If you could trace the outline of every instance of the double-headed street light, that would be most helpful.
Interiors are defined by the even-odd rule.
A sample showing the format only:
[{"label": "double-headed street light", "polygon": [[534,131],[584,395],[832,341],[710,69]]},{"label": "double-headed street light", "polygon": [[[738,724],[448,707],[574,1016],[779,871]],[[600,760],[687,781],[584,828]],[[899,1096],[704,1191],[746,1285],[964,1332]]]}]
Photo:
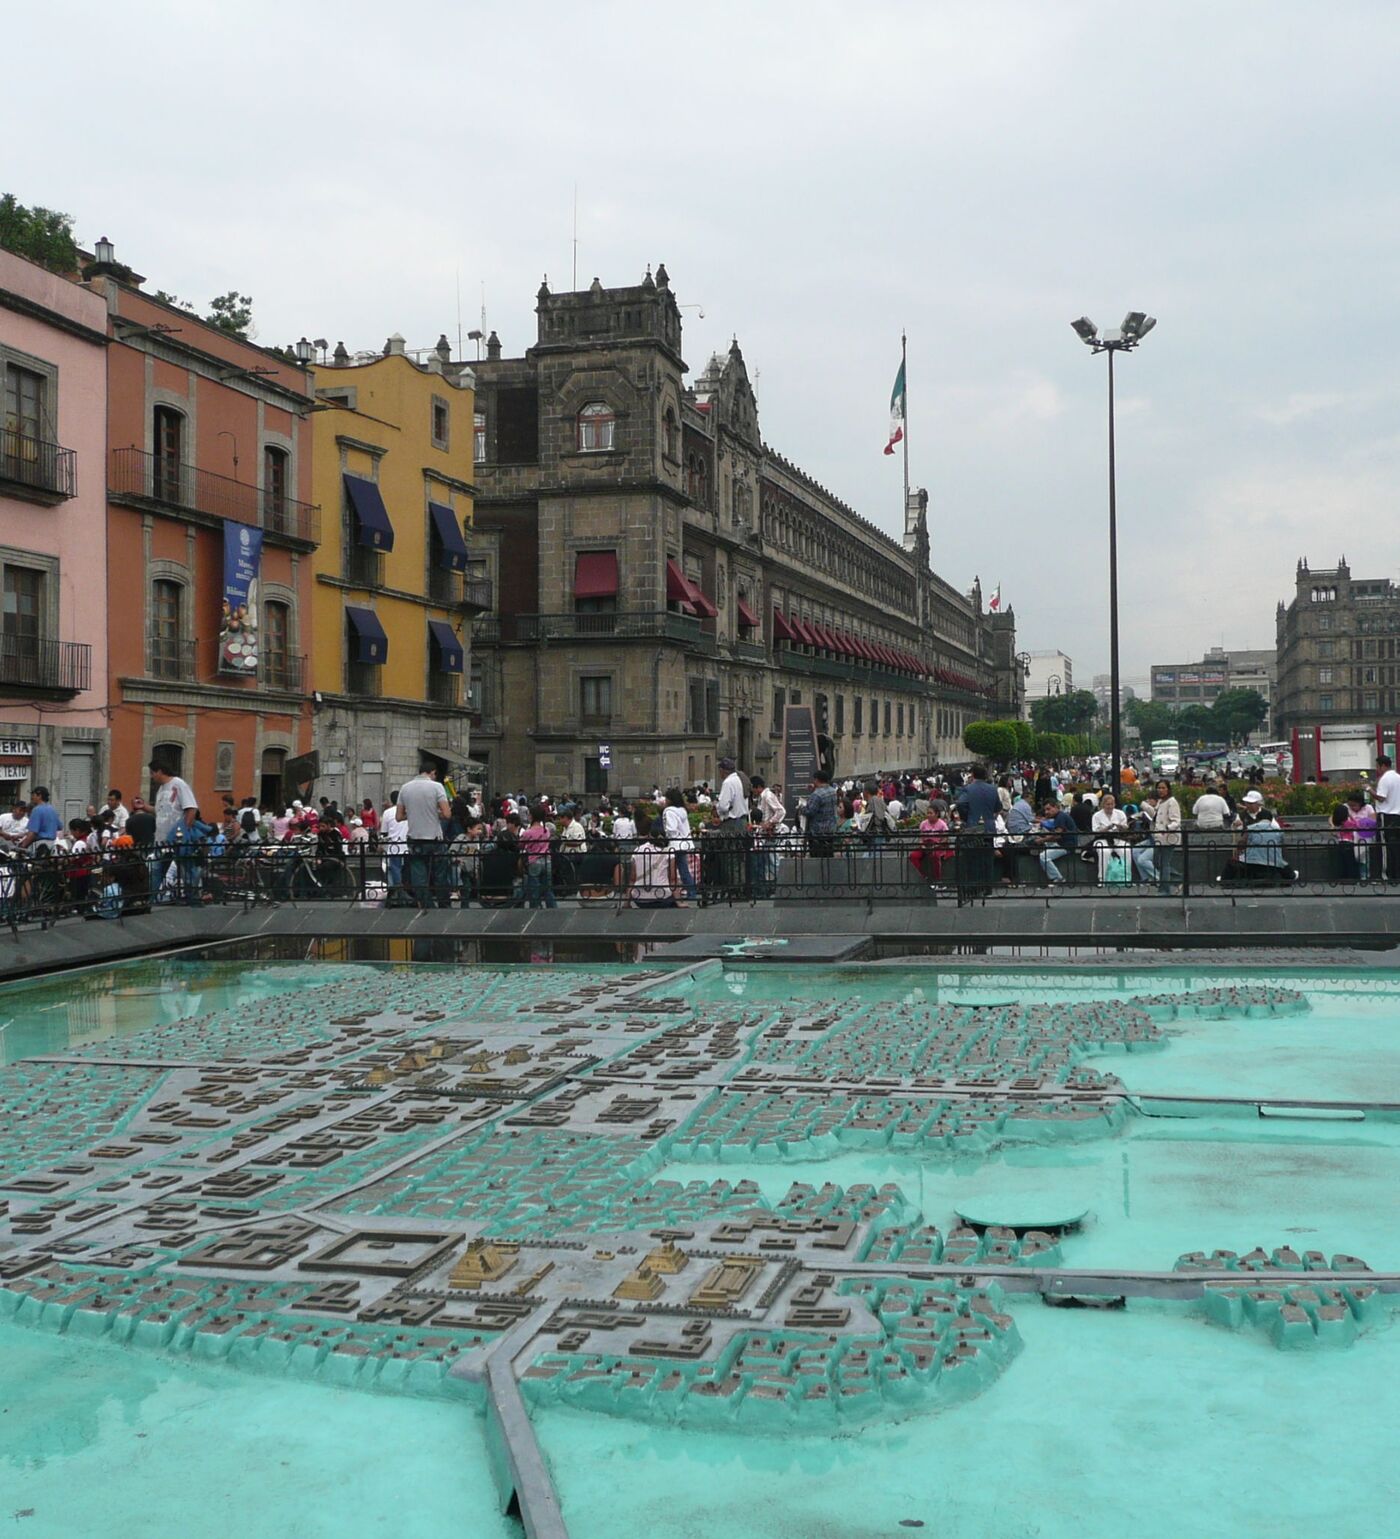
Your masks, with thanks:
[{"label": "double-headed street light", "polygon": [[1071,322],[1072,328],[1094,354],[1108,353],[1108,434],[1111,704],[1110,717],[1111,745],[1111,787],[1116,802],[1121,795],[1121,726],[1116,528],[1116,483],[1114,393],[1114,354],[1134,349],[1156,324],[1156,319],[1140,311],[1131,311],[1125,317],[1119,330],[1100,334],[1096,325],[1085,316]]}]

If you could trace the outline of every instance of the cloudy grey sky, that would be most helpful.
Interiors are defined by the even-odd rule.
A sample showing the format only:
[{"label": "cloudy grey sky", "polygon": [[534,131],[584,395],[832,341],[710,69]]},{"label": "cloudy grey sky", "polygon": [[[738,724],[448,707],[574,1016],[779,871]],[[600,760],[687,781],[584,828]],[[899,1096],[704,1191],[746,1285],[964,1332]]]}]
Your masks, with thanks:
[{"label": "cloudy grey sky", "polygon": [[109,0],[27,8],[6,17],[8,77],[0,98],[1,190],[72,213],[85,243],[105,233],[152,284],[200,301],[233,287],[254,296],[259,339],[274,344],[305,334],[374,347],[396,329],[415,347],[455,332],[458,280],[466,329],[482,304],[511,354],[534,339],[533,290],[569,281],[574,187],[579,191],[579,282],[630,283],[663,258],[684,311],[691,369],[737,334],[754,375],[765,438],[891,533],[899,529],[900,460],[881,456],[902,325],[909,332],[912,475],[933,495],[935,566],[957,585],[1001,583],[1026,647],[1063,647],[1083,680],[1107,666],[1104,372],[1068,329],[1081,312],[1108,326],[1137,306],[1159,316],[1158,330],[1120,368],[1119,468],[1125,671],[1197,654],[1209,644],[1272,645],[1274,603],[1291,592],[1296,557],[1388,575],[1400,564],[1396,426],[1398,6],[1310,0],[1182,0],[1160,7],[1054,1],[937,3],[499,4]]}]

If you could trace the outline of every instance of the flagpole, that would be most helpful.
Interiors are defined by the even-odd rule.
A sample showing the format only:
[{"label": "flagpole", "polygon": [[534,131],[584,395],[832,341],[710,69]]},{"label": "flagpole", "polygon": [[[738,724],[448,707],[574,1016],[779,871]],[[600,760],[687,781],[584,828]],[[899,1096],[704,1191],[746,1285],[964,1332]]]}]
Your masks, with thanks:
[{"label": "flagpole", "polygon": [[904,383],[903,461],[904,471],[904,502],[902,510],[901,527],[907,529],[909,486],[909,429],[907,359],[907,336],[902,328],[901,337],[902,358],[901,367]]}]

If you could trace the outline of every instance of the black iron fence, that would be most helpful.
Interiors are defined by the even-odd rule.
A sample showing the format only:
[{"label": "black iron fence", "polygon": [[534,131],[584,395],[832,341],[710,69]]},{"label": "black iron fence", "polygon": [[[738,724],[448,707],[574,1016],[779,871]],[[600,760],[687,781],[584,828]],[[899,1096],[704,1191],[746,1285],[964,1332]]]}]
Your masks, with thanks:
[{"label": "black iron fence", "polygon": [[345,844],[333,837],[276,845],[201,843],[54,854],[0,853],[0,923],[45,925],[69,915],[112,920],[158,905],[348,903],[376,906],[549,907],[572,904],[638,908],[759,902],[968,903],[1121,899],[1230,901],[1296,894],[1349,898],[1400,896],[1399,825],[1368,841],[1339,839],[1331,830],[1275,830],[1281,837],[1184,829],[1172,844],[1122,834],[1083,838],[1072,845],[1035,838],[999,838],[977,831],[929,835],[901,831],[873,841],[857,835],[759,837],[705,829],[682,850],[595,836],[584,848],[555,838],[548,853],[526,851],[510,841],[435,841],[397,845]]}]

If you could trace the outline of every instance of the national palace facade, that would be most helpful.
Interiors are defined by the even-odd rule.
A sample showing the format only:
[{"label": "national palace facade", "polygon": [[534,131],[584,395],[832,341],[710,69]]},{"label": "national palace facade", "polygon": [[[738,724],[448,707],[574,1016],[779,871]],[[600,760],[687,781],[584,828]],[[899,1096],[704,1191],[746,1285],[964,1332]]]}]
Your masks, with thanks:
[{"label": "national palace facade", "polygon": [[903,541],[890,538],[761,440],[755,394],[737,341],[688,385],[679,310],[664,266],[635,286],[555,294],[543,283],[537,294],[538,339],[522,358],[505,358],[494,332],[475,369],[475,510],[470,572],[494,595],[494,609],[473,624],[470,670],[471,747],[492,787],[633,794],[652,785],[714,780],[718,758],[732,753],[748,771],[777,777],[785,704],[813,704],[827,754],[839,776],[966,759],[960,736],[969,720],[1018,714],[1020,686],[1013,613],[985,613],[978,584],[964,595],[930,570],[926,492],[910,493]]}]

